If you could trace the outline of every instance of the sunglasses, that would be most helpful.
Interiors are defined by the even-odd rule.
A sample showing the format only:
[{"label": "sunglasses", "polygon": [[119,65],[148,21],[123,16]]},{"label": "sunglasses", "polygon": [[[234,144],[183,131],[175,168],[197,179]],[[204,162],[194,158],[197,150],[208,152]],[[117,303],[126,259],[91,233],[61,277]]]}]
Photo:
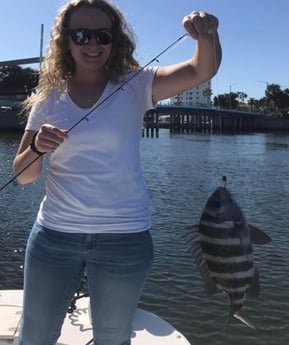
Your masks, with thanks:
[{"label": "sunglasses", "polygon": [[91,41],[92,37],[94,37],[97,43],[101,45],[107,45],[113,42],[113,36],[112,29],[108,28],[92,29],[80,28],[76,28],[78,29],[73,29],[69,30],[69,33],[72,40],[74,44],[79,45],[79,46],[86,45]]}]

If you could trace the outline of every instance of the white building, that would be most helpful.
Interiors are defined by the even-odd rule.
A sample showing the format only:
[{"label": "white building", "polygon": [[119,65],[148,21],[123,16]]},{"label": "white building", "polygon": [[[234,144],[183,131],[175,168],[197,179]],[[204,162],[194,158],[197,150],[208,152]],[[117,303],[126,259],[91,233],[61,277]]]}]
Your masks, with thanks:
[{"label": "white building", "polygon": [[206,91],[204,96],[204,90],[209,91],[207,90],[211,90],[211,81],[207,82],[202,84],[190,90],[184,92],[178,95],[171,98],[170,97],[170,102],[172,105],[176,105],[196,107],[211,107],[211,104],[212,106],[210,91],[206,96]]}]

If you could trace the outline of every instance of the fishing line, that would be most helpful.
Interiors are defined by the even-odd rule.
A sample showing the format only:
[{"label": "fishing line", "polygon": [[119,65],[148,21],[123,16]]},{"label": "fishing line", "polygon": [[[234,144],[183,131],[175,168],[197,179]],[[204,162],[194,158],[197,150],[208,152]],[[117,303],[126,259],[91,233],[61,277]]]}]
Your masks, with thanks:
[{"label": "fishing line", "polygon": [[[188,37],[189,37],[188,33],[185,33],[182,35],[168,46],[168,47],[163,50],[147,63],[128,79],[106,97],[102,101],[96,105],[91,109],[68,129],[67,133],[71,132],[76,127],[85,120],[88,121],[88,117],[97,109],[119,91],[123,89],[126,85],[138,76],[147,67],[155,61],[159,63],[158,58],[183,41]],[[0,188],[1,193],[5,188],[16,180],[18,176],[19,176],[31,166],[35,162],[42,156],[45,155],[45,151],[43,154],[40,154],[29,163],[19,172],[9,180]]]}]

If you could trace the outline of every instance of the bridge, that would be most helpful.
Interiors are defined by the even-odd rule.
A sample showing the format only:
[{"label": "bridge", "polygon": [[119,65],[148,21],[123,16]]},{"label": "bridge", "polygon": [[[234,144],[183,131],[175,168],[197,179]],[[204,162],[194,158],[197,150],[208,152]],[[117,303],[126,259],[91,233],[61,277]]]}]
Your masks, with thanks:
[{"label": "bridge", "polygon": [[[275,118],[270,117],[256,113],[238,111],[222,109],[208,108],[196,108],[168,106],[159,106],[154,109],[147,112],[144,117],[143,128],[143,136],[158,136],[159,128],[167,128],[172,132],[179,133],[204,131],[212,133],[233,132],[241,133],[244,132],[271,132],[278,131],[289,132],[289,119]],[[26,119],[20,116],[20,109],[4,109],[0,111],[0,131],[7,130],[23,130]],[[165,120],[163,117],[165,114]]]},{"label": "bridge", "polygon": [[[144,115],[143,130],[143,136],[158,136],[159,128],[169,128],[171,132],[190,132],[201,131],[220,132],[231,131],[235,132],[254,131],[289,131],[289,120],[285,119],[274,119],[259,113],[239,111],[228,109],[207,108],[195,107],[186,107],[174,105],[158,105],[156,108],[149,111]],[[20,123],[15,110],[7,111],[5,108],[5,114],[0,110],[0,130],[5,129],[22,128],[24,123]],[[0,66],[6,66],[39,63],[42,61],[42,43],[39,57],[26,58],[13,60],[0,61]],[[164,121],[163,115],[167,115]]]},{"label": "bridge", "polygon": [[199,131],[222,132],[245,132],[254,131],[289,130],[289,120],[271,118],[265,115],[259,113],[240,111],[229,109],[206,108],[196,107],[190,107],[159,105],[154,109],[150,110],[145,114],[143,126],[143,136],[158,136],[159,128],[169,128],[171,132],[194,132]]}]

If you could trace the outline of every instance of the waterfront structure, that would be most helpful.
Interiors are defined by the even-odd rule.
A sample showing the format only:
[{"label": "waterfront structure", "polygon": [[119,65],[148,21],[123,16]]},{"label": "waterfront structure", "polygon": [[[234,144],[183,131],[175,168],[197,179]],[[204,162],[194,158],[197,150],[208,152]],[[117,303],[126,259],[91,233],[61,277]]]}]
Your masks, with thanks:
[{"label": "waterfront structure", "polygon": [[185,91],[182,93],[170,98],[170,104],[174,105],[178,105],[188,107],[210,107],[212,106],[211,97],[211,80],[208,81],[192,89]]},{"label": "waterfront structure", "polygon": [[[271,117],[259,113],[204,107],[188,107],[168,105],[160,105],[145,114],[144,119],[143,128],[145,132],[158,132],[158,128],[167,128],[174,132],[190,132],[207,130],[220,133],[224,131],[243,132],[251,131],[258,132],[271,132],[278,131],[289,132],[289,119]],[[5,109],[0,109],[0,131],[23,131],[27,118],[25,114],[22,114],[20,109],[15,108],[11,109],[10,105],[3,108]]]},{"label": "waterfront structure", "polygon": [[211,133],[218,133],[229,132],[242,133],[251,131],[258,132],[271,132],[278,131],[289,132],[289,119],[270,117],[259,113],[204,107],[197,107],[171,106],[160,105],[156,108],[149,111],[145,114],[143,128],[143,136],[158,136],[158,132],[159,128],[167,128],[172,132],[178,133],[183,132],[209,131]]}]

